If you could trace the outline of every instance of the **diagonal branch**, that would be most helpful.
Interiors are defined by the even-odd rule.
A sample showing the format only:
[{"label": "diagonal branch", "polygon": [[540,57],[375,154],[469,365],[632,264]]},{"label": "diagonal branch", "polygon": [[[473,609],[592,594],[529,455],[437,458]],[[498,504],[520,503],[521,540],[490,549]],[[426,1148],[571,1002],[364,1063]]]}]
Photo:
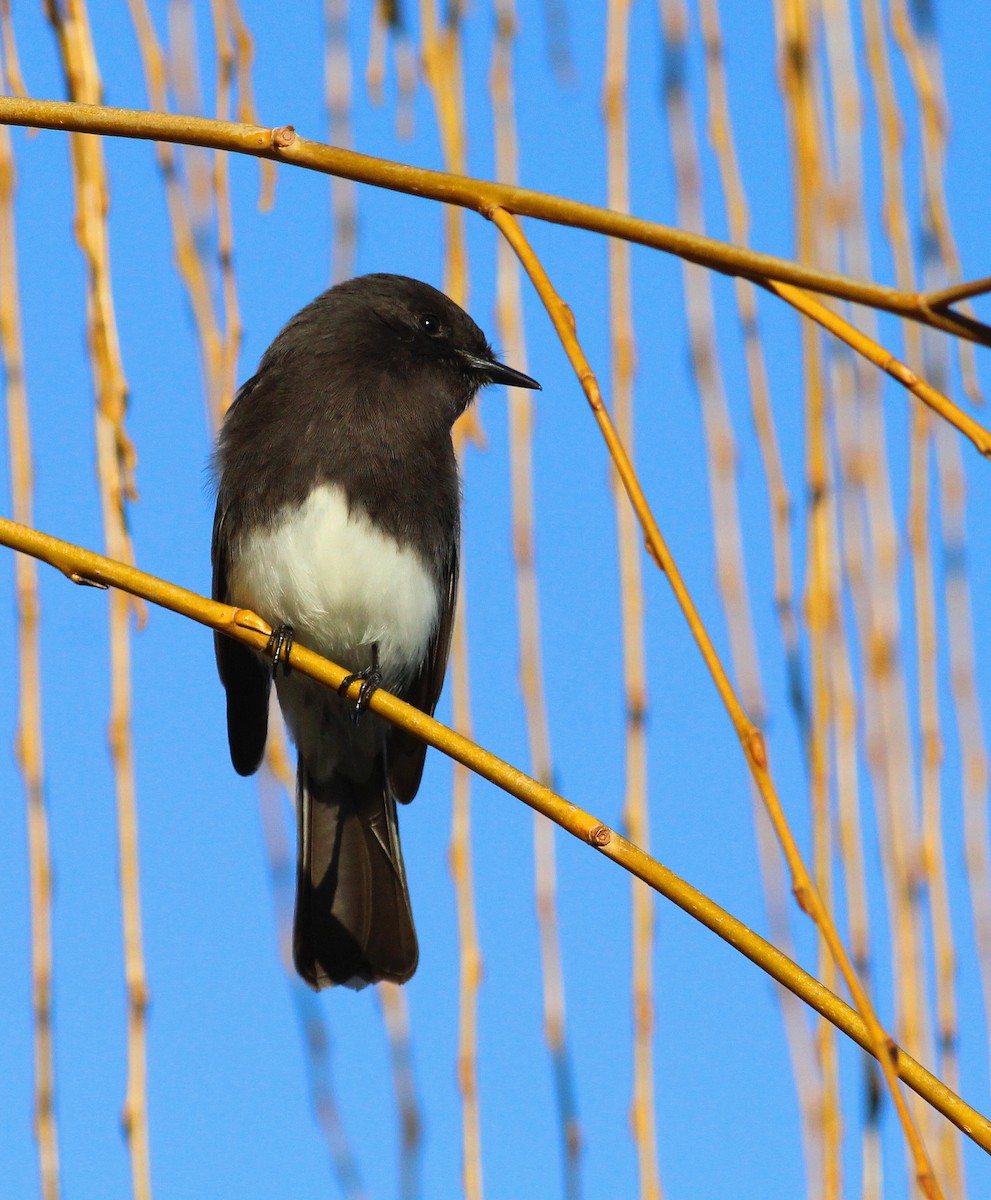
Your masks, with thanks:
[{"label": "diagonal branch", "polygon": [[[369,707],[379,715],[410,732],[527,804],[643,881],[731,945],[869,1052],[874,1055],[875,1037],[862,1017],[793,961],[713,901],[596,818],[491,753],[408,704],[381,689],[372,694]],[[1,517],[0,544],[30,555],[62,571],[71,581],[104,589],[114,587],[189,618],[237,640],[259,652],[265,652],[272,630],[255,613],[225,605],[142,571]],[[991,1122],[893,1043],[888,1043],[884,1056],[901,1080],[990,1154],[991,1150]],[[348,671],[294,642],[289,660],[293,668],[336,690]],[[346,695],[356,700],[360,684],[354,683]]]},{"label": "diagonal branch", "polygon": [[928,1157],[897,1080],[897,1070],[892,1058],[893,1040],[880,1023],[867,990],[857,975],[831,914],[813,880],[789,824],[769,766],[764,737],[743,708],[651,510],[632,463],[606,407],[595,376],[576,336],[573,313],[559,296],[514,216],[497,208],[488,214],[520,259],[544,305],[582,387],[644,533],[646,549],[669,582],[740,741],[754,784],[761,795],[791,873],[795,898],[803,910],[811,917],[844,979],[857,1008],[870,1031],[872,1054],[877,1058],[918,1169],[917,1179],[930,1197],[940,1196],[928,1163]]},{"label": "diagonal branch", "polygon": [[58,101],[0,97],[0,123],[195,145],[253,155],[485,213],[497,207],[511,213],[612,236],[660,250],[723,273],[757,281],[773,279],[896,314],[982,345],[991,346],[991,327],[957,312],[933,308],[917,293],[852,278],[599,207],[524,188],[402,164],[298,137],[291,125],[274,128],[188,116]]},{"label": "diagonal branch", "polygon": [[991,458],[991,431],[973,419],[941,392],[923,379],[878,343],[857,329],[842,317],[800,289],[778,281],[766,281],[763,286],[844,342],[904,386],[933,411],[969,439],[985,458]]},{"label": "diagonal branch", "polygon": [[948,310],[951,306],[964,300],[991,293],[991,277],[984,277],[979,279],[960,283],[935,291],[920,293],[918,299],[920,307],[935,310]]}]

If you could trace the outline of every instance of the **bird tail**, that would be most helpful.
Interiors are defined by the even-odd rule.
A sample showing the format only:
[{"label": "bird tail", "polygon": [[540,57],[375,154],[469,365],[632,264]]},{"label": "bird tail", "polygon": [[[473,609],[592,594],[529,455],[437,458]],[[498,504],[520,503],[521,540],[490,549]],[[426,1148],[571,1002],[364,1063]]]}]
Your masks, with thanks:
[{"label": "bird tail", "polygon": [[368,783],[356,783],[339,773],[322,782],[314,779],[300,759],[297,774],[297,807],[299,831],[293,948],[296,970],[315,989],[341,984],[357,988],[383,980],[402,984],[413,975],[418,961],[418,948],[400,843],[395,801],[383,776],[378,774]]}]

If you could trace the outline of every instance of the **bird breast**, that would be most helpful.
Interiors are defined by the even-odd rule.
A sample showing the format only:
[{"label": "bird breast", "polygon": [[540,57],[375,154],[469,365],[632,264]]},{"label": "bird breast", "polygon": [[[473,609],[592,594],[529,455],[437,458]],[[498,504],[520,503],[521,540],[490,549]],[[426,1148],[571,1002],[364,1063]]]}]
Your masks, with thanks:
[{"label": "bird breast", "polygon": [[371,646],[377,643],[384,687],[394,691],[410,680],[425,657],[440,614],[436,580],[414,548],[402,544],[373,524],[364,509],[349,506],[341,487],[325,483],[315,488],[301,505],[286,508],[275,523],[250,530],[235,547],[229,577],[230,600],[233,604],[253,609],[271,625],[290,624],[300,643],[351,670],[361,670],[371,664]]}]

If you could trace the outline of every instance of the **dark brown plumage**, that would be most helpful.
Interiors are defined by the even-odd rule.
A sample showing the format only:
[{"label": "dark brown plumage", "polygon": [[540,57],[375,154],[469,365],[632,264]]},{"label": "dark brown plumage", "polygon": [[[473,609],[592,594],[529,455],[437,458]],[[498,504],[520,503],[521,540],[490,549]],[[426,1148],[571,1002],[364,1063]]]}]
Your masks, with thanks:
[{"label": "dark brown plumage", "polygon": [[[378,666],[382,685],[431,714],[443,687],[457,590],[460,526],[460,485],[450,429],[482,385],[498,381],[536,388],[534,381],[498,363],[479,328],[457,305],[428,285],[399,276],[373,275],[349,281],[324,293],[291,320],[264,354],[257,373],[242,387],[225,420],[215,457],[219,483],[212,550],[215,598],[255,610],[274,627],[291,625],[301,642],[359,673]],[[298,971],[313,986],[409,979],[418,955],[398,831],[396,804],[411,801],[420,785],[424,743],[367,712],[353,723],[353,704],[299,675],[276,674],[280,705],[298,749],[299,849],[293,950]],[[272,662],[218,635],[215,655],[226,694],[231,759],[239,774],[252,774],[261,762],[266,739]]]}]

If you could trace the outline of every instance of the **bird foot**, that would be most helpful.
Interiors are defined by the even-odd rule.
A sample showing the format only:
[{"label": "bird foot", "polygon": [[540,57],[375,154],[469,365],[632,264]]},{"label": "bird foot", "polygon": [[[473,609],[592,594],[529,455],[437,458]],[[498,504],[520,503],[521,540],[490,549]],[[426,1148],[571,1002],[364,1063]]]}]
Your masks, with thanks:
[{"label": "bird foot", "polygon": [[275,680],[280,664],[285,677],[291,672],[289,656],[294,640],[294,630],[292,626],[287,624],[281,624],[273,630],[266,646],[266,653],[272,654],[272,679]]},{"label": "bird foot", "polygon": [[371,697],[381,684],[382,676],[376,659],[373,665],[361,671],[347,675],[338,688],[338,695],[344,697],[351,685],[358,680],[362,681],[358,696],[355,703],[355,707],[351,714],[351,720],[357,725],[360,715],[368,708]]}]

